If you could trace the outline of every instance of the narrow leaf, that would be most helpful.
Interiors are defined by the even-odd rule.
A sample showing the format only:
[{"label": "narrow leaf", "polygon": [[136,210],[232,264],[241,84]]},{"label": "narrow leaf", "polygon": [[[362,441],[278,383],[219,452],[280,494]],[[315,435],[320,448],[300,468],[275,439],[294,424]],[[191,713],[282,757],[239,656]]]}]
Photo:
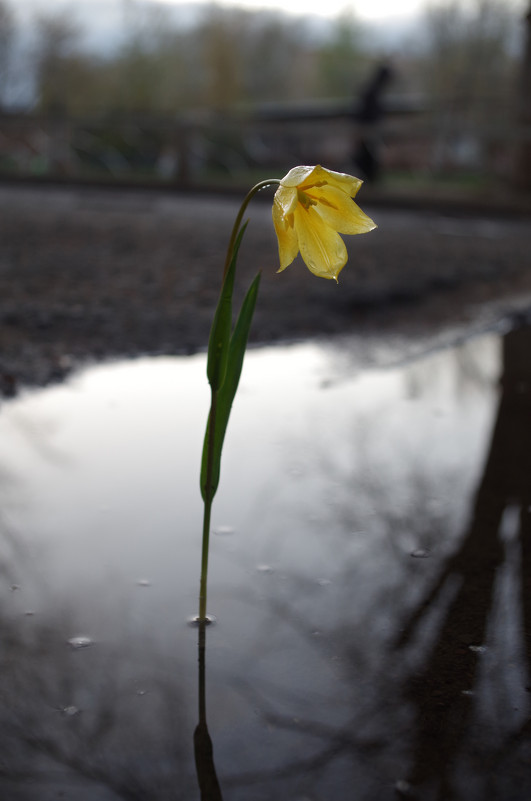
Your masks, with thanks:
[{"label": "narrow leaf", "polygon": [[[239,384],[249,333],[253,317],[260,281],[260,274],[258,274],[249,288],[244,300],[230,341],[225,380],[217,395],[216,411],[214,431],[214,441],[212,451],[212,467],[210,479],[210,499],[214,496],[219,483],[221,455],[232,404]],[[208,445],[210,434],[210,416],[204,442],[201,472],[201,492],[204,500],[207,494]]]},{"label": "narrow leaf", "polygon": [[218,390],[223,383],[226,373],[229,347],[232,324],[232,299],[237,256],[247,224],[246,222],[240,230],[236,239],[229,268],[225,277],[211,328],[208,345],[207,374],[208,380],[213,390]]}]

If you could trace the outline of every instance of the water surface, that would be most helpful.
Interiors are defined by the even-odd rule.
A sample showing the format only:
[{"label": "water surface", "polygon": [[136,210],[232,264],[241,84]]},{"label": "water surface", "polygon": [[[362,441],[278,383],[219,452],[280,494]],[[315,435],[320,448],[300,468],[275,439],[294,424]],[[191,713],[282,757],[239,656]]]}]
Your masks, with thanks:
[{"label": "water surface", "polygon": [[[430,799],[523,799],[529,796],[529,647],[531,626],[529,553],[530,471],[529,330],[489,334],[394,367],[357,370],[347,343],[257,349],[249,353],[227,436],[220,487],[214,503],[208,605],[217,622],[207,629],[205,706],[198,705],[198,631],[186,623],[197,611],[202,510],[198,486],[199,460],[208,402],[204,357],[146,359],[92,367],[60,386],[26,393],[1,407],[0,707],[3,796],[12,799],[168,799],[244,801],[415,798]],[[199,758],[199,783],[192,737],[200,716],[210,733],[215,761]]]}]

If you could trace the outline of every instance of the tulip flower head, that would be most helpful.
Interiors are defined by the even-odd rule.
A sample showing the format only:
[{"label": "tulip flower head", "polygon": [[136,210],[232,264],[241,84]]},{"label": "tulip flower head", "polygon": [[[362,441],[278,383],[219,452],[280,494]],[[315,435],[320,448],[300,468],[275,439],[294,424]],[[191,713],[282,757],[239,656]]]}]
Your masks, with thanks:
[{"label": "tulip flower head", "polygon": [[348,258],[347,250],[340,234],[356,234],[368,232],[376,228],[375,224],[358,206],[353,200],[362,183],[360,179],[349,175],[332,171],[318,165],[295,167],[282,179],[274,197],[273,210],[273,221],[278,240],[280,264],[279,273],[291,264],[299,252],[310,271],[321,278],[336,279]]}]

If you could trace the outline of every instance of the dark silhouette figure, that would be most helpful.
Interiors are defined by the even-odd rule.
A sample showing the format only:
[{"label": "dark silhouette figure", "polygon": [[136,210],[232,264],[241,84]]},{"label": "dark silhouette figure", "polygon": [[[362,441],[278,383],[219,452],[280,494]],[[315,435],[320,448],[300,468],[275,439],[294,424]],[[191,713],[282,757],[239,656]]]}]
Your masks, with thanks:
[{"label": "dark silhouette figure", "polygon": [[362,91],[353,115],[360,126],[361,132],[354,150],[353,161],[360,176],[370,182],[376,181],[380,173],[380,164],[378,152],[379,148],[379,139],[376,128],[384,112],[383,95],[386,88],[393,76],[393,72],[390,66],[384,64],[378,67]]}]

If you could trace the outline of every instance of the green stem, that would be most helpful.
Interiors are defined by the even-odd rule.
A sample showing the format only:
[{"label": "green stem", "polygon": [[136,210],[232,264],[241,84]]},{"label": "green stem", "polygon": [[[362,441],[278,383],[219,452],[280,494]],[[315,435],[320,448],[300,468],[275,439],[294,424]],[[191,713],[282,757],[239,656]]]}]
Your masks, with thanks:
[{"label": "green stem", "polygon": [[206,618],[207,588],[208,561],[209,551],[209,540],[212,498],[209,497],[204,503],[203,534],[202,545],[201,568],[199,603],[199,623],[204,622]]},{"label": "green stem", "polygon": [[211,511],[213,499],[212,489],[211,491],[214,448],[214,442],[217,408],[217,392],[212,389],[211,398],[211,404],[208,421],[207,469],[203,522],[201,566],[199,603],[199,621],[206,621],[207,585],[209,546]]},{"label": "green stem", "polygon": [[250,201],[260,190],[270,186],[274,186],[280,184],[280,179],[268,179],[258,183],[248,192],[243,201],[234,224],[228,246],[224,269],[223,276],[223,280],[224,280],[228,271],[232,257],[233,249],[245,211]]}]

